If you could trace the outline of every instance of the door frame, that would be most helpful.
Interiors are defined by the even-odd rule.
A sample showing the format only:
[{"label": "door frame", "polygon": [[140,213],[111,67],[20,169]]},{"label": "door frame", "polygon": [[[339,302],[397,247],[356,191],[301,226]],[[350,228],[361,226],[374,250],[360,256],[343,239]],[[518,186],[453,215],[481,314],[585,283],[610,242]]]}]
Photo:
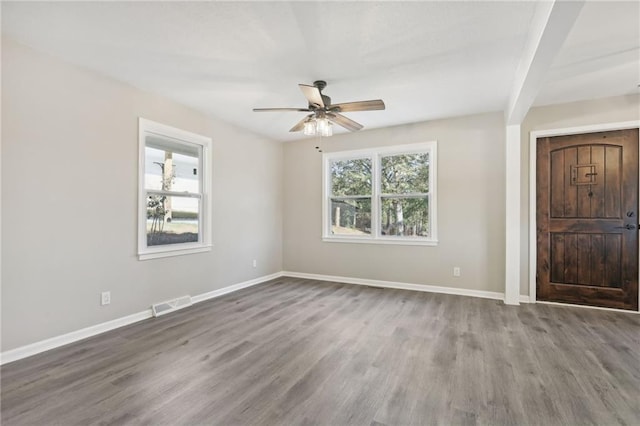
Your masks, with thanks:
[{"label": "door frame", "polygon": [[[634,121],[618,122],[545,130],[534,130],[530,132],[529,151],[529,298],[528,303],[537,303],[536,286],[537,262],[537,222],[536,218],[537,208],[537,164],[536,160],[537,154],[537,138],[580,134],[619,130],[633,129],[640,128],[640,120]],[[618,309],[606,308],[597,308],[600,309],[613,310],[618,311]],[[634,312],[638,313],[638,311],[623,311],[626,312]],[[640,193],[640,179],[638,185]],[[541,302],[544,303],[554,303],[552,302]],[[640,271],[639,273],[639,283],[640,281]],[[571,305],[567,304],[562,303],[562,305]]]}]

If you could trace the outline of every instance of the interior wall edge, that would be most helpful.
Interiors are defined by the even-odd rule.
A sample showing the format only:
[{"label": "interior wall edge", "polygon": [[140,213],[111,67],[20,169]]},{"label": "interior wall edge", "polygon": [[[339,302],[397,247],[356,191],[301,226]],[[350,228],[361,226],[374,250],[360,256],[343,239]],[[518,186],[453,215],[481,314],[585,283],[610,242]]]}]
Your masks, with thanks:
[{"label": "interior wall edge", "polygon": [[282,275],[286,277],[301,278],[341,283],[395,289],[446,294],[483,298],[499,300],[504,300],[504,293],[442,286],[409,283],[358,278],[353,277],[337,276],[287,271],[283,271]]},{"label": "interior wall edge", "polygon": [[[38,354],[53,349],[110,331],[115,329],[133,324],[153,317],[151,308],[150,308],[143,311],[98,324],[64,334],[5,351],[0,354],[0,365],[6,364]],[[218,297],[271,280],[278,278],[282,276],[282,272],[278,272],[273,274],[267,275],[201,294],[192,297],[192,302],[195,304]]]},{"label": "interior wall edge", "polygon": [[[148,308],[151,301],[163,301],[183,294],[197,295],[282,270],[282,146],[181,104],[38,51],[3,36],[2,43],[2,253],[1,330],[0,353],[125,317]],[[213,138],[211,196],[214,205],[210,230],[214,245],[209,252],[142,262],[137,259],[138,228],[139,134],[138,121],[140,117]],[[99,304],[100,294],[108,290],[112,296],[109,308]],[[42,185],[55,185],[55,190],[42,192]],[[251,174],[236,165],[239,158]]]},{"label": "interior wall edge", "polygon": [[[497,300],[504,300],[504,293],[469,289],[378,280],[288,271],[281,271],[201,294],[191,297],[194,304],[202,302],[282,277],[289,277],[357,285],[362,285],[383,288],[473,297]],[[0,365],[7,364],[57,348],[122,327],[152,318],[152,311],[150,308],[143,311],[61,335],[5,351],[0,354]],[[633,313],[637,312],[577,305],[557,304],[556,305]],[[537,303],[531,300],[528,295],[520,295],[519,303]]]}]

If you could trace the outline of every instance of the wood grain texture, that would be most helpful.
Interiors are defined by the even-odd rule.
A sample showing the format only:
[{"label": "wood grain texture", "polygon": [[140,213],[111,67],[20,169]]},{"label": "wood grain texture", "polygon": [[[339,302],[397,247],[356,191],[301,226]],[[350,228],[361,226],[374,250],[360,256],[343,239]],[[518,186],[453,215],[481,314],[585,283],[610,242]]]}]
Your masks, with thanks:
[{"label": "wood grain texture", "polygon": [[[598,185],[580,185],[574,187],[577,191],[576,199],[577,205],[577,212],[576,216],[582,218],[591,218],[591,207],[592,197],[588,195],[592,190],[593,187]],[[591,164],[591,146],[579,146],[577,149],[577,160],[576,164]]]},{"label": "wood grain texture", "polygon": [[[578,187],[572,184],[571,167],[569,166],[578,164],[577,161],[577,148],[565,148],[559,151],[564,153],[564,164],[565,166],[560,176],[551,176],[552,181],[556,180],[564,182],[564,198],[562,201],[564,214],[563,218],[570,218],[577,217],[578,213],[577,201],[578,191]],[[552,138],[552,142],[556,139]]]},{"label": "wood grain texture", "polygon": [[[551,201],[548,207],[551,209],[550,214],[552,218],[561,218],[565,217],[564,201],[565,197],[565,160],[564,151],[550,151],[550,176],[555,177],[549,182],[549,186]],[[545,142],[549,143],[549,138],[544,138]]]},{"label": "wood grain texture", "polygon": [[605,259],[604,244],[604,236],[600,234],[591,234],[590,251],[591,273],[591,284],[597,286],[601,286],[605,285],[604,271],[605,273],[604,264]]},{"label": "wood grain texture", "polygon": [[[598,174],[596,177],[596,184],[591,186],[592,195],[591,200],[591,213],[590,217],[594,218],[603,217],[605,216],[605,198],[604,194],[605,188],[605,177],[602,170],[597,170]],[[591,164],[605,164],[604,154],[605,150],[605,145],[595,145],[591,147]]]},{"label": "wood grain texture", "polygon": [[[619,147],[605,146],[605,163],[604,167],[605,177],[604,187],[605,195],[605,217],[610,218],[622,218],[622,213],[620,208],[622,191],[622,181],[621,177],[622,173],[622,149]],[[630,156],[633,154],[629,153],[626,155]]]},{"label": "wood grain texture", "polygon": [[565,275],[565,233],[550,233],[551,245],[550,257],[551,259],[551,271],[550,278],[552,282],[566,282]]},{"label": "wood grain texture", "polygon": [[573,303],[638,311],[638,129],[541,138],[537,142],[537,195],[537,300]]},{"label": "wood grain texture", "polygon": [[167,316],[155,318],[0,367],[2,370],[2,425],[96,424],[331,425],[521,424],[534,425],[595,424],[640,424],[640,315],[544,305],[506,306],[500,301],[287,278],[282,278],[190,307]]}]

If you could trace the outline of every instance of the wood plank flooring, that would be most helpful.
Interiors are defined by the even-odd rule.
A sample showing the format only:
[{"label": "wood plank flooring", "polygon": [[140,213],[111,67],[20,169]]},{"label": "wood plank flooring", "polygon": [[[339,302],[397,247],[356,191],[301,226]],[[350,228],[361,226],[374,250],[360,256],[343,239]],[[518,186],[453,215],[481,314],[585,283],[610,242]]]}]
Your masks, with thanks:
[{"label": "wood plank flooring", "polygon": [[3,425],[143,424],[286,425],[443,425],[503,424],[534,425],[640,425],[640,315],[545,305],[504,306],[500,301],[286,278],[282,278],[202,303],[167,316],[148,320],[1,367],[1,419]]}]

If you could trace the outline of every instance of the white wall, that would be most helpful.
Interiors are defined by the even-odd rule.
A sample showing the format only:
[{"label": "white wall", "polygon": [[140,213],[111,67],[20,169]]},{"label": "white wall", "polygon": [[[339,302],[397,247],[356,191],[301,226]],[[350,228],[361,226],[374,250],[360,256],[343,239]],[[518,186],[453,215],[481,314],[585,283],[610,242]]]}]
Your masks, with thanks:
[{"label": "white wall", "polygon": [[[2,352],[7,350],[148,309],[151,303],[186,294],[195,295],[280,271],[282,267],[282,145],[214,120],[183,106],[60,61],[4,38],[2,49]],[[213,141],[213,252],[145,261],[139,261],[136,257],[138,121],[139,116],[211,137]],[[100,291],[111,290],[112,305],[100,307]],[[257,269],[251,266],[252,259],[257,259]]]},{"label": "white wall", "polygon": [[[284,269],[289,271],[461,288],[497,292],[504,292],[504,278],[505,142],[503,117],[501,113],[494,113],[338,135],[324,141],[323,146],[325,152],[438,140],[438,231],[439,245],[435,247],[357,244],[321,242],[321,203],[321,154],[315,151],[316,139],[310,139],[284,144]],[[462,277],[452,277],[453,266],[462,267]]]},{"label": "white wall", "polygon": [[628,95],[622,96],[531,108],[521,126],[521,227],[521,257],[520,294],[529,295],[529,212],[529,181],[530,175],[529,164],[530,132],[536,130],[549,130],[612,123],[640,120],[640,95]]}]

